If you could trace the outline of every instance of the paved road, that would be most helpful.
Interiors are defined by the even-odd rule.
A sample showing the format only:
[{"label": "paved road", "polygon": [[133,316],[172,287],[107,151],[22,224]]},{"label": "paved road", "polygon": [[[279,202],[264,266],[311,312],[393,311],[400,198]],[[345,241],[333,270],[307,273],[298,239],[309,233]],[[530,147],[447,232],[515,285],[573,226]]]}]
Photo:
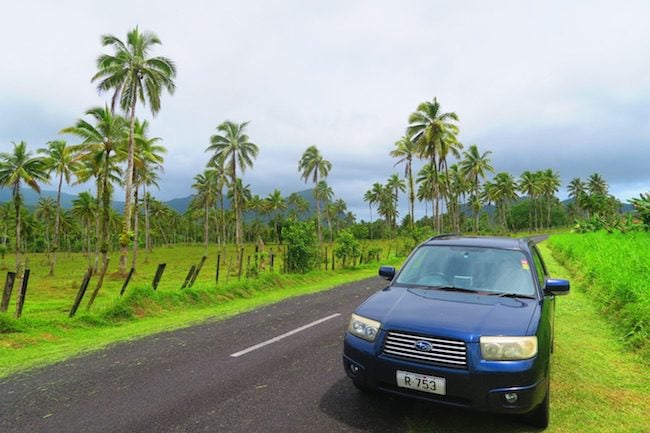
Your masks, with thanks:
[{"label": "paved road", "polygon": [[[134,342],[121,343],[101,351],[49,367],[0,380],[0,432],[6,432],[258,432],[405,432],[409,418],[420,405],[387,396],[363,395],[356,390],[343,372],[341,361],[342,338],[350,313],[363,299],[384,285],[382,280],[374,278],[357,283],[348,284],[329,291],[289,300],[223,321],[206,323],[189,328],[148,337]],[[274,341],[235,357],[231,356],[269,340]]]}]

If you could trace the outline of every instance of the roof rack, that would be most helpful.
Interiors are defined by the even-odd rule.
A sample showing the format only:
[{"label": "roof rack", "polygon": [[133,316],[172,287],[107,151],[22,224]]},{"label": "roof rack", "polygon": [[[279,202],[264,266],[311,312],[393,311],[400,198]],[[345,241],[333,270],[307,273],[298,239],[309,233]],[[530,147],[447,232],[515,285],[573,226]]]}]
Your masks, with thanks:
[{"label": "roof rack", "polygon": [[445,233],[443,234],[435,235],[428,239],[428,241],[437,240],[448,239],[454,237],[460,237],[463,235],[459,233]]}]

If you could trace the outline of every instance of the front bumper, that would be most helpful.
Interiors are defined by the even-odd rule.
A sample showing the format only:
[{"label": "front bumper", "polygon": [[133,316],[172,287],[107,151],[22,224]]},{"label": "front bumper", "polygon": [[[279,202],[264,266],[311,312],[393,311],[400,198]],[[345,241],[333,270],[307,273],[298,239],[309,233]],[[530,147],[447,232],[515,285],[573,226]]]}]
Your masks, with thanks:
[{"label": "front bumper", "polygon": [[[393,394],[430,401],[447,405],[484,411],[517,414],[530,412],[542,402],[548,387],[548,375],[543,361],[536,359],[523,361],[491,362],[482,361],[478,355],[478,346],[472,349],[468,346],[468,369],[462,369],[431,365],[379,353],[378,344],[371,343],[346,333],[343,359],[344,369],[356,384],[363,388],[376,389]],[[401,370],[444,378],[446,382],[446,396],[397,387],[396,370]],[[506,400],[506,394],[516,393],[516,402]]]}]

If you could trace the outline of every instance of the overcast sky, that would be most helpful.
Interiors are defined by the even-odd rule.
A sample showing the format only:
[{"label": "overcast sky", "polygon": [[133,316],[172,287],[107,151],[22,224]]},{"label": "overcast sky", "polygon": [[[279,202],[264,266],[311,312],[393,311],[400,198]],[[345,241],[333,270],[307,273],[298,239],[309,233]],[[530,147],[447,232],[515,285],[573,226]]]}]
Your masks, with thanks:
[{"label": "overcast sky", "polygon": [[32,150],[43,146],[46,141],[59,138],[57,131],[74,123],[88,108],[106,103],[109,96],[98,94],[90,79],[96,71],[96,59],[103,51],[99,35],[110,33],[122,38],[134,27],[155,32],[164,43],[152,54],[170,57],[178,65],[177,93],[163,97],[161,113],[154,118],[140,106],[137,115],[151,119],[151,134],[161,137],[168,151],[160,190],[153,193],[163,200],[190,195],[193,176],[202,170],[209,156],[204,152],[217,125],[225,120],[250,121],[248,133],[261,150],[253,169],[246,172],[243,181],[262,197],[278,187],[285,195],[306,188],[297,171],[298,160],[307,146],[315,144],[334,165],[327,182],[361,219],[368,216],[362,197],[374,182],[383,182],[394,172],[402,173],[388,154],[405,130],[408,116],[423,101],[438,97],[444,111],[454,111],[460,116],[461,141],[467,146],[476,143],[481,151],[491,150],[494,169],[519,175],[522,171],[551,168],[560,172],[563,182],[598,172],[608,181],[614,194],[624,200],[650,189],[650,2],[547,1],[543,2],[414,1],[406,2],[363,1],[106,1],[1,1],[0,35],[3,53],[0,69],[0,151],[10,151],[12,141],[26,140]]}]

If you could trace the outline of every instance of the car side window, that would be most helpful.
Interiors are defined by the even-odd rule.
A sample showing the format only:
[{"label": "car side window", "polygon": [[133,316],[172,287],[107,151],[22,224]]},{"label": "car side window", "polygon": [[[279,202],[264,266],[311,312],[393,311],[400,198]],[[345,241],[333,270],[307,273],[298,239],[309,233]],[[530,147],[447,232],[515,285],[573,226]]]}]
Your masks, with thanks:
[{"label": "car side window", "polygon": [[541,288],[543,288],[545,284],[546,269],[542,259],[537,249],[538,248],[532,248],[533,258],[538,279]]}]

